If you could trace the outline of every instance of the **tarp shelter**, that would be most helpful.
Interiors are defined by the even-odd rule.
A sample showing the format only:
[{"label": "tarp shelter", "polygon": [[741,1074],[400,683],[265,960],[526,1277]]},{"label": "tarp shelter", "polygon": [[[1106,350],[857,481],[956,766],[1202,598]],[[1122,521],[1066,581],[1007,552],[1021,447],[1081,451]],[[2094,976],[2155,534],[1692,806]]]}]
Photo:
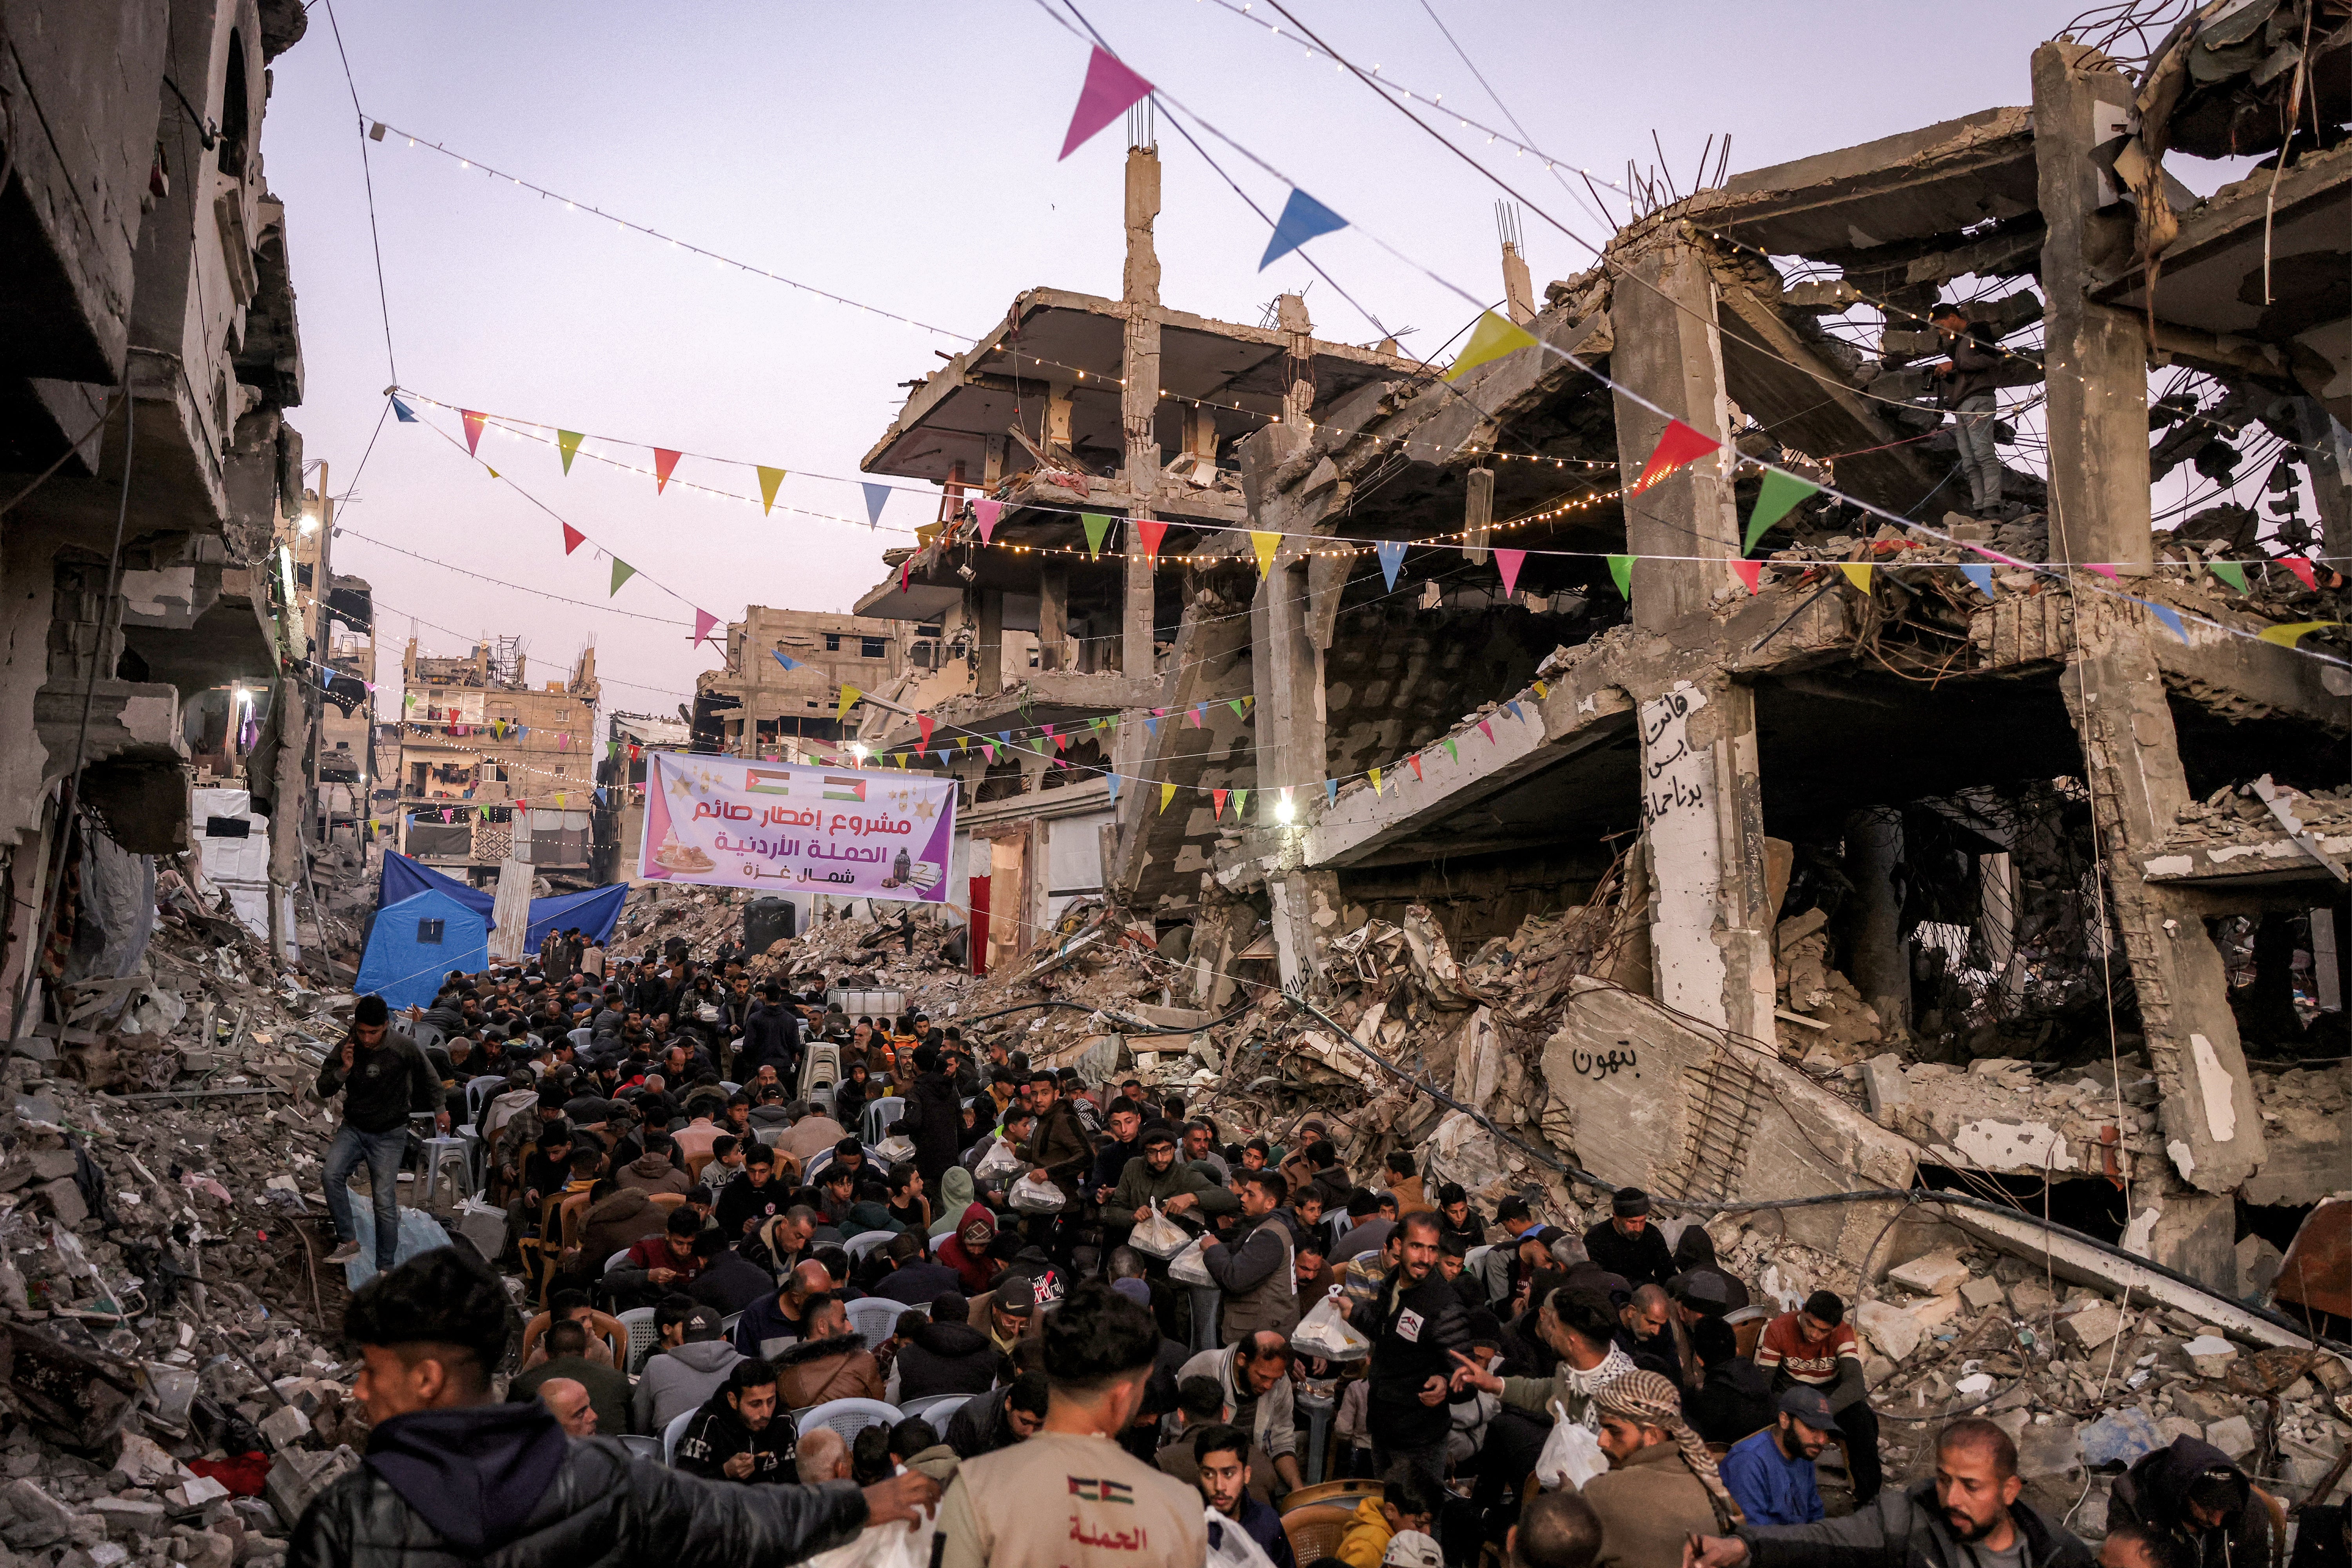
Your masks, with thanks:
[{"label": "tarp shelter", "polygon": [[[531,900],[527,947],[534,952],[550,931],[577,928],[600,944],[607,944],[629,889],[624,884],[614,884],[577,893]],[[388,851],[383,858],[378,905],[381,911],[416,893],[427,890],[440,891],[478,912],[487,925],[494,917],[494,893],[474,888],[408,857]]]},{"label": "tarp shelter", "polygon": [[448,971],[478,972],[488,966],[488,916],[445,891],[428,889],[377,910],[354,986],[359,994],[378,994],[394,1008],[431,1005]]}]

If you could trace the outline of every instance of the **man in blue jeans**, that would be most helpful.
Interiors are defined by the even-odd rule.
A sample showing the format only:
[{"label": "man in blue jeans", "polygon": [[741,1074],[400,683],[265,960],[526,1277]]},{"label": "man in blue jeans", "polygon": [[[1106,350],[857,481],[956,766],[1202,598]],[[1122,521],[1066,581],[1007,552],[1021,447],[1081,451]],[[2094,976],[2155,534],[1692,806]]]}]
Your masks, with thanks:
[{"label": "man in blue jeans", "polygon": [[315,1089],[321,1100],[344,1093],[343,1120],[329,1146],[323,1177],[329,1207],[341,1245],[328,1261],[341,1264],[358,1257],[358,1244],[347,1182],[362,1161],[369,1166],[374,1217],[375,1264],[380,1272],[394,1267],[398,1240],[397,1179],[406,1149],[410,1112],[434,1112],[439,1132],[447,1133],[449,1123],[442,1085],[424,1053],[408,1035],[390,1031],[388,1006],[381,995],[371,994],[357,1000],[352,1035],[326,1059]]}]

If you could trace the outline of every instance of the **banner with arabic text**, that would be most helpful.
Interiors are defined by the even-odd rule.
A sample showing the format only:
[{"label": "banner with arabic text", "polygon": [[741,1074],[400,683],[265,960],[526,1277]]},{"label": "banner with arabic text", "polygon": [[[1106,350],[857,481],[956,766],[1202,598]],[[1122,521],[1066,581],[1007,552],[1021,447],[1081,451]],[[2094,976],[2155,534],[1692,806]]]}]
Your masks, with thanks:
[{"label": "banner with arabic text", "polygon": [[639,875],[651,879],[780,892],[787,889],[908,901],[945,902],[956,795],[954,780],[914,774],[805,766],[701,754],[649,752]]}]

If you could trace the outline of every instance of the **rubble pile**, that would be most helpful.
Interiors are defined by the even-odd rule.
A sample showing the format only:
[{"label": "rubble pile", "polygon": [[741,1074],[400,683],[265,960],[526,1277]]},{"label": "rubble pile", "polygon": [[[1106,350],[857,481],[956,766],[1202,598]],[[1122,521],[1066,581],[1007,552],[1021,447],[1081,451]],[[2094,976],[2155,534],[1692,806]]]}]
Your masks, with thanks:
[{"label": "rubble pile", "polygon": [[[2180,807],[2175,814],[2179,827],[2166,841],[2168,850],[2276,839],[2284,828],[2279,817],[2250,785],[2224,785],[2204,799]],[[2335,837],[2352,833],[2352,784],[2336,788],[2305,792],[2288,785],[2274,786],[2273,794],[2279,806],[2296,819],[2307,833]]]},{"label": "rubble pile", "polygon": [[179,871],[158,876],[156,930],[129,977],[59,987],[60,1024],[44,1024],[17,1046],[0,1138],[0,1325],[10,1352],[0,1400],[11,1417],[0,1444],[0,1542],[63,1568],[218,1568],[276,1562],[302,1504],[364,1447],[364,1429],[330,1335],[347,1297],[341,1270],[318,1262],[333,1245],[319,1207],[321,1160],[336,1115],[308,1094],[351,994],[317,990],[316,971],[288,970],[237,921],[207,911]]}]

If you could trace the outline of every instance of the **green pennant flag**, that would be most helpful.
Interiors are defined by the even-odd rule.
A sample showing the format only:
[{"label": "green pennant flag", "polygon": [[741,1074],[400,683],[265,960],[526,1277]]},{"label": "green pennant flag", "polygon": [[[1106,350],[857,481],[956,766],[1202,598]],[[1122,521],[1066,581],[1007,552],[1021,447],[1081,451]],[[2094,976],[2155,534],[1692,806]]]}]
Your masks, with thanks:
[{"label": "green pennant flag", "polygon": [[2218,578],[2242,595],[2248,591],[2243,564],[2239,563],[2224,561],[2208,562],[2209,570]]},{"label": "green pennant flag", "polygon": [[1112,521],[1108,514],[1094,512],[1083,512],[1080,516],[1090,558],[1097,558]]},{"label": "green pennant flag", "polygon": [[635,569],[616,557],[614,560],[612,576],[608,597],[617,594],[618,589],[631,577],[635,574]]},{"label": "green pennant flag", "polygon": [[1045,753],[1046,742],[1042,736],[1030,737],[1026,743],[1037,753],[1041,755]]},{"label": "green pennant flag", "polygon": [[1631,574],[1634,557],[1629,554],[1612,554],[1606,557],[1612,577],[1621,595],[1630,601],[1631,595]]},{"label": "green pennant flag", "polygon": [[1454,739],[1450,736],[1443,739],[1442,743],[1448,753],[1450,759],[1458,763],[1459,760],[1458,747]]},{"label": "green pennant flag", "polygon": [[782,479],[786,477],[786,469],[755,465],[763,501],[763,514],[771,512]]},{"label": "green pennant flag", "polygon": [[1228,706],[1237,717],[1244,715],[1244,702],[1239,699],[1228,699]]},{"label": "green pennant flag", "polygon": [[1743,543],[1743,555],[1752,552],[1759,539],[1799,503],[1819,492],[1820,487],[1795,478],[1778,469],[1767,469],[1757,500],[1751,511]]},{"label": "green pennant flag", "polygon": [[1234,796],[1234,805],[1238,819],[1244,812],[1251,791],[1245,788],[1236,788]]},{"label": "green pennant flag", "polygon": [[582,433],[559,429],[557,444],[559,447],[563,473],[568,474],[577,450],[583,437]]}]

